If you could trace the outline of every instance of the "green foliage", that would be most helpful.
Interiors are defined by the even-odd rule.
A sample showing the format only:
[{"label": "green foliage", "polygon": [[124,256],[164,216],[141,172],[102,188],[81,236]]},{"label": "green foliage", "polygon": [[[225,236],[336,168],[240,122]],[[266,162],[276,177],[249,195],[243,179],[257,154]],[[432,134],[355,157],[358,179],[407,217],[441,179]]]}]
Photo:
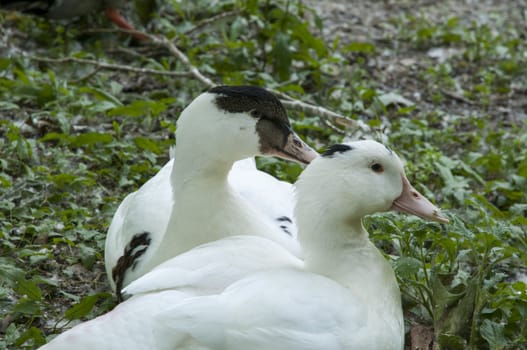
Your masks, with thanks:
[{"label": "green foliage", "polygon": [[[480,23],[473,21],[468,23],[457,17],[451,17],[438,24],[431,24],[431,20],[424,15],[408,15],[393,21],[401,30],[401,39],[411,41],[418,50],[427,50],[438,47],[444,55],[448,56],[447,50],[451,50],[452,58],[448,62],[429,66],[423,75],[434,80],[439,86],[448,90],[454,89],[467,98],[488,105],[490,97],[494,94],[506,95],[511,92],[511,82],[520,81],[524,84],[527,71],[526,58],[520,55],[522,44],[519,39],[520,35],[514,23],[507,23],[503,18],[495,17],[501,30],[497,30],[491,26],[492,21]],[[451,78],[452,72],[469,69],[470,74],[460,80]]]},{"label": "green foliage", "polygon": [[[412,10],[385,20],[385,38],[340,37],[322,38],[324,26],[318,14],[300,1],[201,1],[188,2],[164,1],[148,27],[172,39],[202,73],[223,84],[260,84],[367,122],[374,137],[383,138],[407,160],[407,173],[419,190],[445,208],[452,223],[445,225],[426,223],[413,217],[385,213],[365,220],[376,244],[385,251],[394,266],[402,291],[408,330],[415,324],[433,326],[436,346],[443,349],[519,349],[527,343],[527,286],[517,278],[527,266],[527,124],[517,105],[524,101],[527,82],[526,45],[518,26],[496,15],[493,21],[468,20],[452,14],[435,18]],[[103,261],[105,233],[112,216],[123,197],[143,184],[167,161],[177,117],[182,108],[204,88],[197,80],[106,70],[79,63],[48,63],[29,59],[20,49],[36,56],[88,58],[158,70],[186,70],[179,60],[161,50],[129,46],[120,34],[86,33],[85,28],[109,25],[94,17],[77,20],[66,26],[33,17],[12,18],[0,12],[0,25],[15,33],[0,64],[0,307],[4,328],[0,330],[0,348],[33,349],[76,322],[95,317],[115,306],[104,273]],[[290,112],[293,127],[307,142],[321,149],[344,138],[325,126],[319,115]],[[374,65],[386,60],[386,52],[416,55],[416,63],[389,82],[379,82],[391,73]],[[302,169],[299,165],[262,157],[257,165],[284,180],[294,181]],[[136,1],[143,22],[152,2]],[[441,63],[429,51],[440,48]]]},{"label": "green foliage", "polygon": [[[381,246],[390,246],[395,270],[399,279],[406,310],[412,315],[407,321],[433,324],[437,346],[443,349],[511,349],[520,347],[526,340],[524,333],[527,324],[522,316],[527,304],[525,283],[516,280],[516,271],[527,261],[525,238],[526,231],[525,206],[517,211],[516,206],[527,201],[525,177],[518,178],[518,169],[522,168],[525,155],[525,140],[518,142],[513,129],[505,132],[503,128],[491,129],[479,118],[453,117],[449,124],[454,128],[461,123],[472,125],[470,136],[458,131],[454,134],[431,131],[428,122],[400,119],[401,129],[394,129],[391,140],[394,145],[412,145],[411,153],[405,154],[416,161],[408,164],[409,172],[421,182],[426,182],[438,198],[443,198],[443,207],[450,207],[451,224],[445,225],[425,224],[421,220],[391,215],[387,222],[378,217],[370,230]],[[472,139],[462,154],[453,148],[466,138]],[[433,142],[451,156],[441,155],[431,144],[430,135],[434,138]],[[485,137],[478,137],[474,129],[486,133]],[[423,192],[430,192],[426,187]]]}]

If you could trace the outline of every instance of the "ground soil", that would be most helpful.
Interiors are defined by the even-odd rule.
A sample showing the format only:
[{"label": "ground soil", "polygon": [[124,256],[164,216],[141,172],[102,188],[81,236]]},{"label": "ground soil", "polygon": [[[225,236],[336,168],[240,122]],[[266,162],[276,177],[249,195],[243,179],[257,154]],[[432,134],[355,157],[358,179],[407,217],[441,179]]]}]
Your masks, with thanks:
[{"label": "ground soil", "polygon": [[[330,43],[338,36],[343,44],[351,42],[372,42],[382,54],[371,59],[366,63],[378,82],[378,86],[388,91],[397,91],[405,97],[415,102],[422,109],[440,109],[451,114],[464,115],[490,115],[501,120],[508,119],[513,123],[527,118],[527,91],[522,86],[513,86],[508,96],[494,96],[488,105],[484,106],[476,101],[465,97],[457,91],[443,89],[442,93],[446,98],[439,102],[431,102],[435,87],[423,83],[416,75],[421,69],[434,61],[438,63],[460,53],[460,49],[455,47],[432,47],[421,50],[414,50],[411,46],[399,41],[398,28],[395,22],[399,19],[410,16],[426,18],[431,25],[439,25],[455,17],[464,25],[475,23],[488,25],[492,30],[500,32],[503,23],[513,23],[515,28],[527,39],[527,2],[520,0],[503,1],[495,0],[480,1],[472,0],[458,1],[454,0],[438,1],[416,0],[354,1],[341,0],[331,1],[306,0],[306,2],[316,9],[324,22],[323,37]],[[468,65],[465,70],[453,72],[461,87],[471,84],[473,70]]]}]

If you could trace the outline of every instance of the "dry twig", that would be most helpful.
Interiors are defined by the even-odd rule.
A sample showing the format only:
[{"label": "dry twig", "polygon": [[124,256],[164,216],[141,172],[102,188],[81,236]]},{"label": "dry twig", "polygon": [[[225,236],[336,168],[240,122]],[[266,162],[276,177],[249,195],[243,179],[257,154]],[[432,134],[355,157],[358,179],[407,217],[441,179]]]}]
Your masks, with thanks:
[{"label": "dry twig", "polygon": [[149,36],[152,42],[165,47],[178,59],[183,63],[186,68],[190,71],[191,75],[201,82],[209,88],[216,86],[216,85],[213,81],[201,74],[201,73],[190,61],[187,56],[174,45],[171,41],[164,37]]},{"label": "dry twig", "polygon": [[474,101],[470,100],[459,94],[445,89],[441,89],[441,92],[445,95],[451,98],[465,103],[470,105],[474,105],[475,103]]},{"label": "dry twig", "polygon": [[207,18],[188,30],[183,33],[186,35],[192,35],[193,33],[198,31],[207,26],[212,24],[216,22],[232,16],[236,16],[240,13],[237,9],[232,11],[224,12],[210,18]]},{"label": "dry twig", "polygon": [[152,74],[169,76],[182,77],[189,77],[192,75],[188,72],[178,72],[164,71],[152,69],[144,68],[139,68],[126,65],[114,64],[107,63],[95,60],[78,58],[73,57],[55,58],[51,58],[35,56],[28,56],[30,59],[41,62],[54,63],[66,63],[70,62],[77,63],[92,65],[100,69],[116,70],[127,71],[142,74]]},{"label": "dry twig", "polygon": [[[321,106],[309,104],[293,98],[288,95],[278,91],[273,90],[274,93],[282,99],[282,103],[287,109],[303,112],[305,113],[319,115],[325,122],[329,118],[333,119],[336,123],[345,127],[354,129],[359,128],[365,131],[369,131],[370,128],[360,120],[354,120],[350,118],[329,110]],[[326,122],[325,124],[334,130],[342,133],[342,129],[339,129],[330,122]]]}]

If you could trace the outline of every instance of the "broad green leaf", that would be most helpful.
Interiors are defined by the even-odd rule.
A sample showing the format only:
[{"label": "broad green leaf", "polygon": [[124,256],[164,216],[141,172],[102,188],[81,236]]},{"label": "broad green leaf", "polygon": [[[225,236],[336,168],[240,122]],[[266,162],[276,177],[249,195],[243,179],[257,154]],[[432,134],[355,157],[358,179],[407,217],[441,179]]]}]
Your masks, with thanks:
[{"label": "broad green leaf", "polygon": [[373,44],[366,42],[352,42],[342,47],[342,52],[350,52],[361,53],[370,54],[375,52],[375,47]]},{"label": "broad green leaf", "polygon": [[523,159],[518,168],[518,175],[523,176],[521,177],[527,178],[527,157]]},{"label": "broad green leaf", "polygon": [[35,300],[30,300],[26,298],[21,298],[15,306],[12,311],[14,313],[18,313],[34,317],[38,315],[42,314],[42,307],[41,303]]},{"label": "broad green leaf", "polygon": [[90,132],[82,134],[72,137],[70,144],[74,147],[89,146],[93,145],[97,143],[107,143],[111,142],[113,138],[111,134],[106,134],[94,132]]},{"label": "broad green leaf", "polygon": [[440,334],[437,340],[440,345],[441,350],[442,349],[449,350],[463,350],[467,349],[467,345],[465,340],[461,337],[457,335],[451,334]]},{"label": "broad green leaf", "polygon": [[3,70],[7,69],[11,64],[11,59],[7,58],[0,58],[0,71]]},{"label": "broad green leaf", "polygon": [[116,106],[122,106],[122,104],[118,99],[118,98],[109,93],[108,92],[98,88],[92,87],[83,87],[79,89],[79,92],[86,93],[90,94],[96,98],[96,99],[109,102]]},{"label": "broad green leaf", "polygon": [[149,114],[151,102],[147,101],[135,101],[128,105],[116,107],[108,111],[106,115],[111,116],[122,115],[132,117],[142,117]]},{"label": "broad green leaf", "polygon": [[279,76],[281,80],[285,80],[289,79],[292,59],[292,55],[290,49],[290,36],[286,34],[282,33],[278,33],[275,39],[274,47],[272,53],[273,61],[273,65],[274,69]]},{"label": "broad green leaf", "polygon": [[2,345],[2,341],[5,340],[7,344],[13,344],[20,335],[20,334],[19,330],[18,330],[15,322],[12,322],[7,328],[2,338],[0,338],[0,345]]},{"label": "broad green leaf", "polygon": [[398,275],[404,278],[409,278],[413,276],[418,273],[423,264],[417,259],[413,257],[401,257],[395,261],[395,269]]},{"label": "broad green leaf", "polygon": [[20,295],[25,295],[29,300],[36,301],[40,301],[42,298],[42,291],[34,281],[22,279],[22,280],[17,281],[17,283],[15,289]]},{"label": "broad green leaf", "polygon": [[12,187],[12,183],[13,184],[10,178],[7,174],[1,173],[0,174],[0,186],[4,188],[11,187]]},{"label": "broad green leaf", "polygon": [[470,280],[462,292],[456,293],[449,291],[440,279],[438,274],[434,273],[431,275],[432,284],[435,325],[436,331],[440,334],[448,334],[457,335],[473,321],[472,316],[475,306],[477,290],[481,288],[476,279]]},{"label": "broad green leaf", "polygon": [[94,295],[90,295],[83,298],[77,303],[67,310],[64,315],[66,319],[70,320],[76,320],[86,316],[92,310],[96,303],[99,299],[101,295],[99,293]]},{"label": "broad green leaf", "polygon": [[148,138],[144,137],[135,137],[134,140],[135,144],[139,147],[146,150],[150,151],[156,154],[160,154],[161,152],[160,148],[158,146],[155,142]]},{"label": "broad green leaf", "polygon": [[0,111],[15,110],[19,110],[20,108],[17,104],[7,101],[0,101]]},{"label": "broad green leaf", "polygon": [[37,347],[46,343],[46,340],[42,330],[39,329],[35,327],[30,327],[15,341],[14,345],[19,346],[23,345],[25,343],[29,340],[33,340],[34,343]]},{"label": "broad green leaf", "polygon": [[68,140],[68,136],[64,134],[55,132],[51,132],[46,134],[39,140],[42,142],[59,140],[60,141],[64,140]]},{"label": "broad green leaf", "polygon": [[97,101],[99,102],[91,103],[87,103],[87,109],[92,113],[106,113],[107,111],[112,109],[116,107],[116,103],[109,101]]},{"label": "broad green leaf", "polygon": [[23,281],[25,278],[25,271],[21,269],[16,266],[14,261],[5,260],[0,262],[0,281],[11,284],[15,285],[19,281]]},{"label": "broad green leaf", "polygon": [[482,323],[480,330],[481,336],[488,342],[490,350],[501,350],[507,348],[508,342],[505,336],[505,325],[494,322],[488,319],[484,319]]},{"label": "broad green leaf", "polygon": [[157,116],[166,110],[170,104],[176,100],[173,98],[166,98],[156,101],[145,101],[141,100],[135,101],[128,105],[113,108],[106,113],[110,116],[122,115],[130,117],[143,117],[147,115]]},{"label": "broad green leaf", "polygon": [[68,185],[75,181],[78,177],[72,174],[62,173],[60,174],[54,175],[50,177],[50,180],[54,182],[59,188],[63,188],[63,187]]}]

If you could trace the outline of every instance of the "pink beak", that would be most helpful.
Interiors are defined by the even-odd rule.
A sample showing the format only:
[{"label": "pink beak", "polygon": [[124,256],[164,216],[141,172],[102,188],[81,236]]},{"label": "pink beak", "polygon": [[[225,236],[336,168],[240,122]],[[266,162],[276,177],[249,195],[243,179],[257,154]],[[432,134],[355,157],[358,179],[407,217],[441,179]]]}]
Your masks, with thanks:
[{"label": "pink beak", "polygon": [[279,150],[275,149],[272,154],[279,157],[290,160],[298,162],[302,164],[308,164],[317,157],[320,155],[303,141],[300,138],[296,133],[292,132],[288,136],[286,144],[283,149]]},{"label": "pink beak", "polygon": [[414,188],[410,183],[405,174],[402,174],[403,189],[401,194],[393,203],[391,209],[392,210],[409,213],[420,217],[426,219],[443,223],[449,223],[448,219],[440,215],[440,210]]}]

